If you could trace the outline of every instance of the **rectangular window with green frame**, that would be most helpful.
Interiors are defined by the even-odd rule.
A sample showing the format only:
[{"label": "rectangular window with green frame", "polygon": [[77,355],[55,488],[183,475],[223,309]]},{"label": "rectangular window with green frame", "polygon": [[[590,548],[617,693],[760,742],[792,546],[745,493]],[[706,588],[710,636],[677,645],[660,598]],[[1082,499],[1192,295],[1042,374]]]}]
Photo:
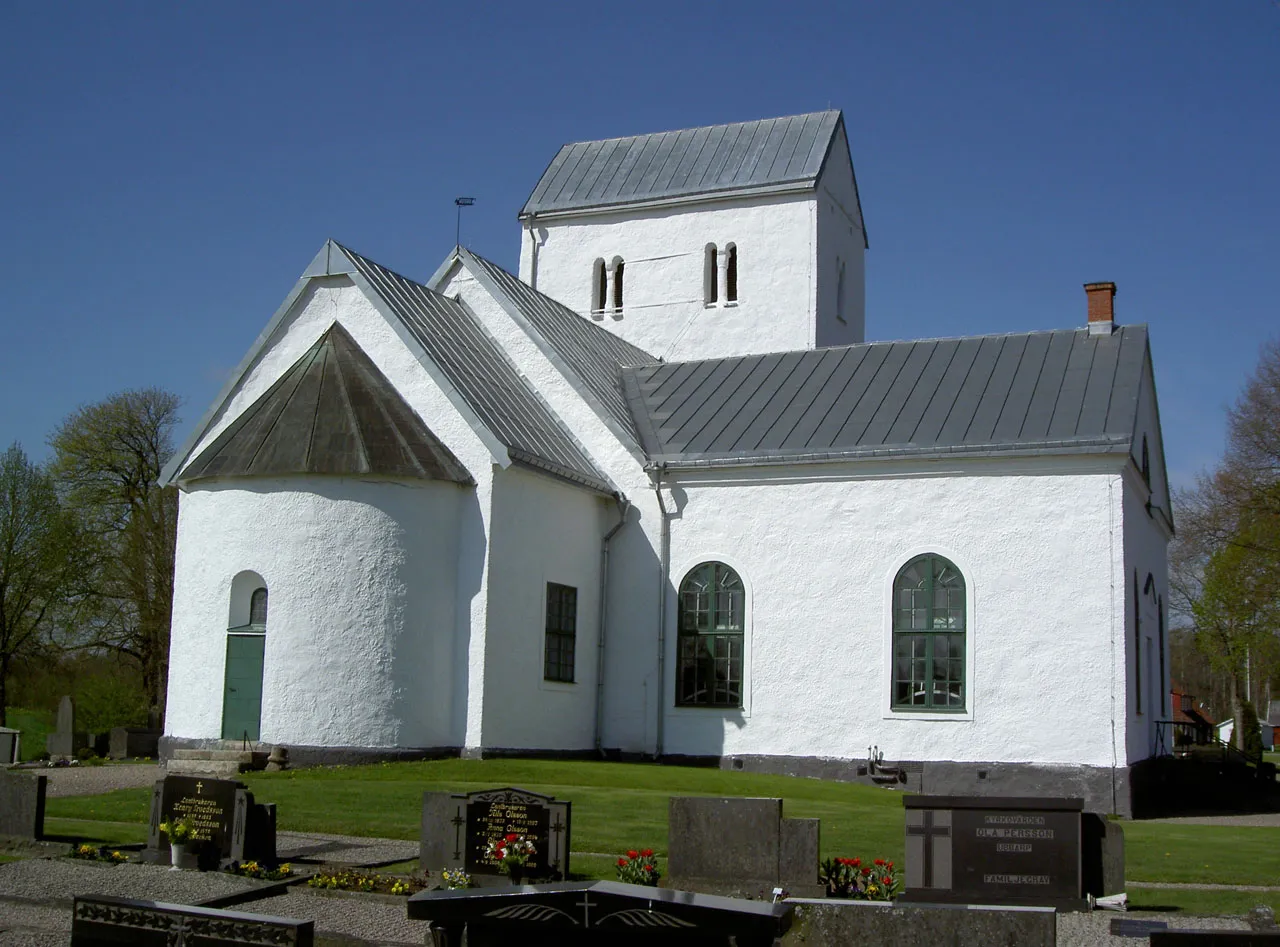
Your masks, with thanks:
[{"label": "rectangular window with green frame", "polygon": [[544,680],[574,683],[577,588],[549,582],[546,587],[546,613],[544,659]]},{"label": "rectangular window with green frame", "polygon": [[892,705],[895,710],[962,712],[966,709],[965,687],[966,611],[964,579],[958,569],[946,559],[935,555],[923,555],[913,559],[900,570],[893,585],[893,682]]}]

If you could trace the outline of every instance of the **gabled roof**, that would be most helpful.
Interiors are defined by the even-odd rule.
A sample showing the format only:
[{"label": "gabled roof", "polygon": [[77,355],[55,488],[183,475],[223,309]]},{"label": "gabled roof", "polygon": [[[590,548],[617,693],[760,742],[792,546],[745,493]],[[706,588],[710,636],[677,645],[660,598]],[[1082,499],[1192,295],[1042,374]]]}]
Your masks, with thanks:
[{"label": "gabled roof", "polygon": [[336,323],[287,372],[182,472],[183,481],[215,476],[313,474],[382,475],[469,483],[472,479],[463,465],[418,417],[346,331]]},{"label": "gabled roof", "polygon": [[1086,329],[937,340],[882,342],[816,350],[623,368],[624,385],[650,461],[679,467],[870,458],[1120,452],[1130,450],[1147,347],[1146,326],[1122,326],[1109,335],[1091,335]]},{"label": "gabled roof", "polygon": [[843,135],[843,122],[838,109],[809,114],[603,140],[564,144],[546,170],[519,215],[525,216],[706,196],[724,197],[790,189],[802,190],[814,187],[838,130]]},{"label": "gabled roof", "polygon": [[658,359],[526,284],[496,264],[460,246],[439,271],[442,275],[454,260],[461,261],[476,279],[530,335],[546,356],[559,368],[614,432],[629,447],[639,453],[639,436],[621,388],[620,365],[656,365]]},{"label": "gabled roof", "polygon": [[419,361],[490,448],[503,450],[512,462],[529,466],[610,495],[615,489],[561,422],[531,388],[476,318],[463,306],[330,240],[325,244],[241,364],[215,404],[161,475],[161,483],[172,482],[220,409],[272,339],[274,333],[303,292],[310,279],[336,275],[348,275],[418,355]]}]

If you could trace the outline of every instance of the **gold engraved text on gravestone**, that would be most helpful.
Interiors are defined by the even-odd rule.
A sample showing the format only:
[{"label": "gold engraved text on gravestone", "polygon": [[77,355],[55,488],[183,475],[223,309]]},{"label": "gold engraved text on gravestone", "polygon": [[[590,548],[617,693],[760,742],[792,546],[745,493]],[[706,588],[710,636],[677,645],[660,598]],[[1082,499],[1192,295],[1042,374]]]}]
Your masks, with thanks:
[{"label": "gold engraved text on gravestone", "polygon": [[195,830],[193,837],[196,841],[209,841],[214,837],[212,833],[221,829],[224,821],[224,813],[222,807],[213,799],[198,797],[186,797],[176,801],[173,806],[174,818],[188,817],[192,820]]},{"label": "gold engraved text on gravestone", "polygon": [[[500,838],[508,834],[533,835],[537,826],[537,821],[529,812],[528,806],[523,804],[489,802],[488,813],[482,818],[480,824],[482,837],[486,841]],[[501,864],[497,859],[485,857],[481,852],[481,862],[496,867]],[[540,847],[539,840],[534,839],[534,843]]]}]

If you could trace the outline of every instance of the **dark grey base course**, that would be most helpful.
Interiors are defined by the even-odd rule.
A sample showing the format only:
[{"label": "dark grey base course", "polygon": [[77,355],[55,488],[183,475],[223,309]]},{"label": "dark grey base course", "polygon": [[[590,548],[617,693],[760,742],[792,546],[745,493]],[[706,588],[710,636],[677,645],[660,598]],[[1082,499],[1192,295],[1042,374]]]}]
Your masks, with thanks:
[{"label": "dark grey base course", "polygon": [[[1020,763],[973,763],[905,761],[893,764],[904,771],[905,782],[890,784],[905,791],[941,795],[1016,796],[1068,796],[1084,798],[1086,811],[1132,816],[1128,767],[1054,766]],[[456,758],[480,759],[503,758],[585,760],[601,758],[595,750],[545,750],[514,748],[470,748],[448,747],[412,748],[318,747],[287,744],[291,767],[299,767]],[[864,759],[747,755],[725,757],[668,755],[659,760],[663,763],[874,784]],[[160,740],[160,759],[167,762],[175,749],[204,749],[220,745],[220,740],[165,737]],[[652,761],[649,756],[606,749],[602,754],[606,759],[626,761]]]},{"label": "dark grey base course", "polygon": [[[1128,767],[1057,766],[1019,763],[910,762],[893,764],[904,770],[905,782],[889,784],[908,792],[936,795],[993,796],[1066,796],[1085,799],[1085,811],[1117,814],[1128,817],[1132,814]],[[726,769],[864,783],[874,782],[866,773],[866,761],[823,758],[745,755],[719,758],[703,758],[699,761]]]}]

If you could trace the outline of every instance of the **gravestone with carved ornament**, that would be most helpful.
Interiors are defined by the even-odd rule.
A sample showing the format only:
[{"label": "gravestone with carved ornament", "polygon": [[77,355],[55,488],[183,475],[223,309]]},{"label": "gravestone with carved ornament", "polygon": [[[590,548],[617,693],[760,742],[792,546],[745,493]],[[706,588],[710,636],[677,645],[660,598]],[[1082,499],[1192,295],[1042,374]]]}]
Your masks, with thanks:
[{"label": "gravestone with carved ornament", "polygon": [[214,869],[232,862],[255,861],[271,864],[275,861],[276,814],[274,804],[256,804],[252,794],[241,782],[197,776],[168,776],[153,785],[148,843],[144,859],[161,865],[170,861],[169,840],[159,827],[162,822],[189,818],[194,824],[201,868]]},{"label": "gravestone with carved ornament", "polygon": [[523,880],[562,880],[568,877],[572,803],[520,789],[504,788],[464,794],[424,793],[420,855],[422,869],[437,872],[444,868],[466,870],[478,885],[505,884],[509,879],[497,860],[487,855],[489,841],[512,833],[525,836],[533,842],[536,851],[522,871]]}]

